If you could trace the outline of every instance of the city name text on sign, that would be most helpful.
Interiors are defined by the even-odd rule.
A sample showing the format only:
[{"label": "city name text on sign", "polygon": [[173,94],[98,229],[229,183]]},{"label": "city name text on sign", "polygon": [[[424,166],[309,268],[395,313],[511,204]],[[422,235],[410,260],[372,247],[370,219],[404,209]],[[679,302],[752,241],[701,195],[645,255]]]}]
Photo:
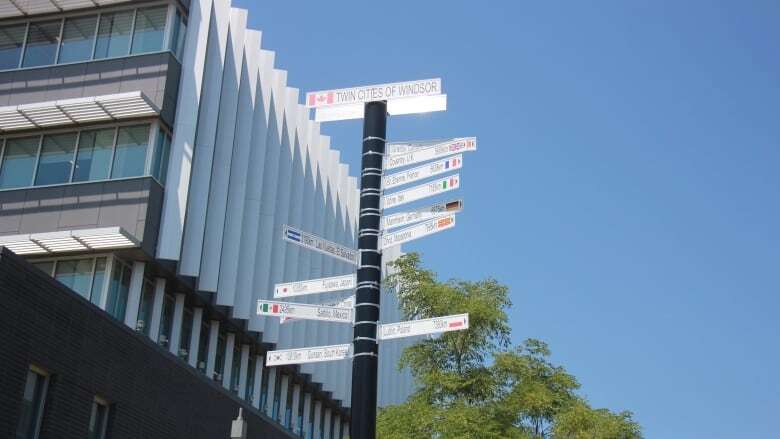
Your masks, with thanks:
[{"label": "city name text on sign", "polygon": [[456,213],[462,211],[463,204],[462,200],[456,200],[443,203],[438,203],[408,212],[401,212],[382,216],[382,230],[388,230],[394,228],[401,227],[427,220],[440,217],[450,213]]},{"label": "city name text on sign", "polygon": [[398,245],[414,240],[445,230],[449,229],[455,226],[455,214],[449,214],[439,218],[435,218],[416,225],[410,226],[395,232],[382,234],[382,250],[393,246]]},{"label": "city name text on sign", "polygon": [[437,179],[430,182],[391,194],[385,195],[382,199],[382,207],[386,209],[398,206],[459,188],[460,180],[458,173],[453,175]]},{"label": "city name text on sign", "polygon": [[259,300],[257,304],[257,315],[281,317],[292,317],[297,319],[316,320],[347,323],[353,323],[352,308],[345,308],[312,304],[296,303]]},{"label": "city name text on sign", "polygon": [[452,141],[453,139],[441,139],[439,140],[409,141],[405,142],[390,142],[386,143],[385,154],[389,156],[403,154],[417,150]]},{"label": "city name text on sign", "polygon": [[278,366],[292,364],[297,364],[319,362],[341,360],[350,358],[352,343],[346,344],[324,346],[318,347],[268,351],[266,359],[266,366]]},{"label": "city name text on sign", "polygon": [[[355,301],[355,296],[353,295],[341,301],[333,301],[320,304],[321,306],[325,306],[341,308],[348,308],[353,309]],[[280,319],[280,324],[297,321],[300,320],[292,317],[282,316]]]},{"label": "city name text on sign", "polygon": [[439,95],[442,91],[440,78],[420,80],[354,87],[339,89],[309,92],[306,97],[306,107],[315,108],[378,101],[387,101],[400,98]]},{"label": "city name text on sign", "polygon": [[351,275],[337,276],[294,282],[275,284],[274,295],[275,298],[283,298],[306,295],[354,289],[356,285],[356,275],[350,274]]},{"label": "city name text on sign", "polygon": [[419,163],[452,155],[460,152],[475,151],[477,147],[476,137],[460,138],[427,147],[416,149],[406,153],[390,155],[385,156],[384,170],[388,170]]},{"label": "city name text on sign", "polygon": [[396,323],[380,325],[379,336],[379,340],[385,340],[439,333],[468,329],[469,325],[469,314],[462,314]]},{"label": "city name text on sign", "polygon": [[383,177],[383,189],[389,189],[421,180],[448,172],[453,170],[457,170],[461,168],[463,164],[463,156],[459,154],[456,156],[436,161],[406,170],[391,174]]},{"label": "city name text on sign", "polygon": [[319,237],[310,233],[304,232],[287,225],[285,225],[283,231],[283,239],[287,241],[347,262],[357,265],[358,258],[358,254],[357,250],[343,246]]}]

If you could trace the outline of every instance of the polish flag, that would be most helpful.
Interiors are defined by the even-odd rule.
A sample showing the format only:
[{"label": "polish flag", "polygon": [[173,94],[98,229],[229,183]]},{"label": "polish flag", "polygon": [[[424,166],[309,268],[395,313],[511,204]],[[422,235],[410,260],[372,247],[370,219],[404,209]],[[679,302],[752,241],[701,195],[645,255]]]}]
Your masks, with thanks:
[{"label": "polish flag", "polygon": [[328,104],[332,104],[334,100],[334,92],[324,92],[322,93],[310,93],[308,96],[308,107],[314,107]]}]

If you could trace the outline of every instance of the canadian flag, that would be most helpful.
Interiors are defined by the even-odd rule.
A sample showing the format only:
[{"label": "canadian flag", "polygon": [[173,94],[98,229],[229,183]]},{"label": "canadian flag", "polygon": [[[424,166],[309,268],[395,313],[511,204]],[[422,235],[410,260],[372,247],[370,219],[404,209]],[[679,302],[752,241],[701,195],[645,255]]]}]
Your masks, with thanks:
[{"label": "canadian flag", "polygon": [[321,105],[328,104],[332,104],[334,100],[334,92],[324,92],[320,93],[308,93],[308,107],[315,107]]}]

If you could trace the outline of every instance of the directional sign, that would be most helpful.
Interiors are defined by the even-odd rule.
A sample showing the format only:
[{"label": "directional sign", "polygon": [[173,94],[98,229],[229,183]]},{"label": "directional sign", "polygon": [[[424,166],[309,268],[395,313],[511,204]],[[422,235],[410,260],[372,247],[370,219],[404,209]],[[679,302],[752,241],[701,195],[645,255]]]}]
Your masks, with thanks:
[{"label": "directional sign", "polygon": [[445,230],[455,227],[455,214],[449,214],[440,218],[435,218],[416,225],[411,226],[392,233],[382,234],[382,249],[405,243],[417,239]]},{"label": "directional sign", "polygon": [[390,155],[386,156],[384,165],[384,169],[387,170],[419,163],[452,155],[460,152],[475,151],[477,146],[476,136],[467,138],[459,138],[422,148],[412,150],[406,153]]},{"label": "directional sign", "polygon": [[[325,306],[341,308],[348,308],[353,309],[355,301],[355,296],[353,295],[349,297],[340,301],[335,301],[327,302],[320,305]],[[280,318],[280,324],[300,320],[293,317],[288,317],[284,316]]]},{"label": "directional sign", "polygon": [[433,204],[410,212],[401,212],[383,216],[382,219],[382,230],[388,230],[394,228],[401,227],[427,220],[440,217],[450,213],[456,213],[461,211],[463,204],[462,200],[455,200],[449,202]]},{"label": "directional sign", "polygon": [[284,350],[268,351],[266,359],[266,366],[275,366],[330,361],[341,360],[350,358],[350,354],[352,343],[347,344],[333,345],[309,348],[289,349]]},{"label": "directional sign", "polygon": [[378,336],[380,340],[385,340],[423,335],[468,329],[469,325],[469,314],[460,314],[448,316],[380,325]]},{"label": "directional sign", "polygon": [[301,246],[356,265],[358,260],[358,254],[357,250],[340,245],[317,236],[294,228],[285,224],[283,231],[283,239],[287,241]]},{"label": "directional sign", "polygon": [[314,304],[294,303],[275,301],[270,301],[258,300],[257,306],[257,315],[284,317],[291,317],[299,319],[316,320],[347,323],[353,323],[352,308],[328,306]]},{"label": "directional sign", "polygon": [[449,171],[460,169],[463,164],[463,159],[461,153],[456,156],[442,160],[435,161],[430,163],[403,171],[388,175],[383,177],[383,189],[389,189],[428,178],[434,176],[442,174]]},{"label": "directional sign", "polygon": [[356,285],[356,276],[353,274],[341,276],[329,277],[303,281],[286,283],[280,283],[275,285],[274,294],[274,298],[283,298],[306,295],[354,289]]},{"label": "directional sign", "polygon": [[395,83],[364,86],[330,90],[311,92],[307,93],[305,105],[309,108],[314,108],[379,101],[388,101],[400,98],[405,98],[436,95],[441,94],[441,78],[429,79]]},{"label": "directional sign", "polygon": [[386,143],[385,154],[389,156],[403,154],[447,142],[454,140],[452,139],[446,139],[442,140],[430,140],[418,141],[396,142],[390,142]]},{"label": "directional sign", "polygon": [[398,206],[459,188],[460,179],[458,174],[453,175],[437,179],[430,182],[384,196],[382,199],[382,205],[385,209]]}]

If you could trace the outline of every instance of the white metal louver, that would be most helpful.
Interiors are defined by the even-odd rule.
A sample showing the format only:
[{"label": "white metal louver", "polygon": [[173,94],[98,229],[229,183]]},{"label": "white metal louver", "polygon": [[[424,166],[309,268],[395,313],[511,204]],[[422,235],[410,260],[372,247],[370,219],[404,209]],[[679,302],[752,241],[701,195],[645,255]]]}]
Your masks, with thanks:
[{"label": "white metal louver", "polygon": [[0,132],[74,124],[81,124],[102,121],[107,121],[158,115],[160,111],[141,91],[125,93],[51,101],[13,106],[0,107]]}]

